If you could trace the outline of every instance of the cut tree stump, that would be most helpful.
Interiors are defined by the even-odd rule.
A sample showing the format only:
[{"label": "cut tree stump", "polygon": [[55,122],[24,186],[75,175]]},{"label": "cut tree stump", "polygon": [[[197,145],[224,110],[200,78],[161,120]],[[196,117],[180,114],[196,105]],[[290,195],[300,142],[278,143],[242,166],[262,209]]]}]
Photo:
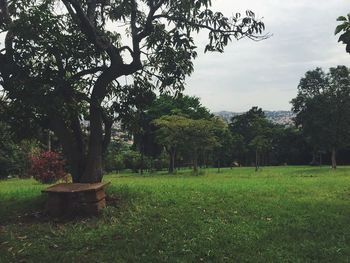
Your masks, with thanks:
[{"label": "cut tree stump", "polygon": [[49,215],[57,217],[63,216],[86,215],[97,215],[106,205],[105,196],[105,187],[111,183],[96,183],[92,184],[72,183],[62,183],[60,184],[54,185],[42,191],[44,193],[48,195],[46,205],[46,210]]}]

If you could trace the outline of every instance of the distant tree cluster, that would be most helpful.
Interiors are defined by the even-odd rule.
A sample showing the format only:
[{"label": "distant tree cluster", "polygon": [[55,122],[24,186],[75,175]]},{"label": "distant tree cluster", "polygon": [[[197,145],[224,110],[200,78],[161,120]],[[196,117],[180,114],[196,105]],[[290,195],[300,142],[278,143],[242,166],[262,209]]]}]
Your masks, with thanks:
[{"label": "distant tree cluster", "polygon": [[174,172],[176,154],[182,153],[183,157],[187,154],[192,162],[194,173],[198,175],[198,163],[199,155],[203,155],[214,150],[214,148],[221,147],[220,138],[226,127],[225,123],[221,120],[217,118],[213,118],[208,120],[204,119],[191,119],[183,116],[173,115],[168,116],[164,116],[154,121],[154,123],[158,128],[156,138],[159,144],[163,145],[169,154],[169,172]]},{"label": "distant tree cluster", "polygon": [[[174,97],[167,95],[161,95],[153,100],[149,105],[144,107],[142,111],[135,109],[126,119],[124,125],[134,136],[134,144],[133,149],[139,152],[138,171],[156,166],[151,164],[167,155],[167,166],[170,173],[175,172],[178,167],[191,166],[196,174],[199,167],[213,166],[218,168],[222,167],[243,166],[255,166],[257,170],[261,165],[308,164],[311,158],[310,149],[300,131],[296,128],[274,124],[267,119],[261,108],[254,107],[246,113],[235,117],[228,123],[210,114],[209,110],[202,106],[198,98],[181,95]],[[142,115],[142,121],[139,120]]]},{"label": "distant tree cluster", "polygon": [[232,118],[229,127],[232,138],[231,148],[234,165],[247,166],[255,166],[257,171],[261,165],[283,165],[287,164],[291,165],[300,164],[306,164],[308,159],[308,148],[299,130],[294,127],[286,126],[275,124],[268,120],[261,108],[255,107],[243,114]]}]

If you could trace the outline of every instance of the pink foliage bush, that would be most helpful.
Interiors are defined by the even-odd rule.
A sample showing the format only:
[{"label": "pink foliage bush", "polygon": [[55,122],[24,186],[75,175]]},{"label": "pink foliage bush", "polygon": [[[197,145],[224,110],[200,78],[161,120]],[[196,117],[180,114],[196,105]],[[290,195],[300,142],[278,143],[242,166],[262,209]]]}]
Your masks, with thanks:
[{"label": "pink foliage bush", "polygon": [[49,151],[45,151],[36,156],[31,157],[30,160],[31,167],[30,172],[34,179],[42,183],[46,184],[50,184],[55,182],[63,178],[67,175],[64,169],[65,163],[62,159],[58,153],[53,152]]}]

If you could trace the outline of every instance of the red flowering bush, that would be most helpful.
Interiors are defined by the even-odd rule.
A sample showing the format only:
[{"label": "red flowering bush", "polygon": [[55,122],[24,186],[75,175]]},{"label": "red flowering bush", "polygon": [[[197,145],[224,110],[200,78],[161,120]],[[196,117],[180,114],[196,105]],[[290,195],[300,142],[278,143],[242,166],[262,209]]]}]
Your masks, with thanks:
[{"label": "red flowering bush", "polygon": [[30,172],[33,177],[38,181],[45,184],[50,184],[55,182],[63,178],[67,175],[64,169],[65,162],[60,157],[57,153],[49,151],[45,151],[36,156],[31,157],[30,160],[31,165]]}]

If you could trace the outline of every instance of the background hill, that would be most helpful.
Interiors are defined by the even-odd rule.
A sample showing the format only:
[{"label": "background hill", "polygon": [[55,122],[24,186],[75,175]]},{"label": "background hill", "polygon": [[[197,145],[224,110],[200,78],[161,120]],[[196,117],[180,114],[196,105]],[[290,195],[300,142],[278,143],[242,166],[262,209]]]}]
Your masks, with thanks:
[{"label": "background hill", "polygon": [[[276,124],[287,125],[292,125],[293,123],[293,119],[295,116],[294,112],[288,111],[264,111],[265,115],[266,115],[267,119]],[[221,112],[215,112],[214,114],[222,118],[227,122],[230,122],[231,118],[235,116],[243,114],[243,112],[219,111]]]}]

